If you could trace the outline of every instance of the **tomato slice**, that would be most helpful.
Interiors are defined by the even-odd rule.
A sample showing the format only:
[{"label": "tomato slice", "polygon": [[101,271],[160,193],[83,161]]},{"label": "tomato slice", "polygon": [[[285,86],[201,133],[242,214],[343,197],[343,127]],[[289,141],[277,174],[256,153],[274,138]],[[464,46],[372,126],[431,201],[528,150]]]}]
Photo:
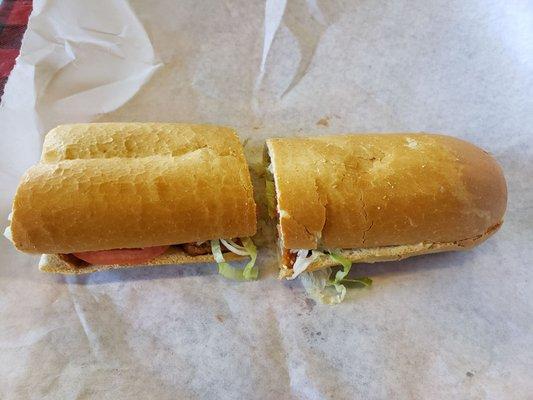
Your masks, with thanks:
[{"label": "tomato slice", "polygon": [[156,246],[154,247],[127,249],[117,249],[101,251],[90,251],[86,252],[72,253],[75,257],[94,265],[110,265],[114,264],[127,265],[132,265],[145,263],[162,254],[170,247],[168,246]]}]

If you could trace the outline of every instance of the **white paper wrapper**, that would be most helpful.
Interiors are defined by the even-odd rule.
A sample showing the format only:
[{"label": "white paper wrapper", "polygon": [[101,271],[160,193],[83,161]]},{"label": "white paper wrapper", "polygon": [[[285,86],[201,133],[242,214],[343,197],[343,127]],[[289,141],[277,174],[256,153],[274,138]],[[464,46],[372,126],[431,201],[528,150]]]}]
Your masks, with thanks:
[{"label": "white paper wrapper", "polygon": [[37,258],[17,253],[7,240],[0,241],[0,399],[86,398],[341,399],[523,399],[533,394],[533,291],[532,282],[533,194],[531,176],[533,164],[533,10],[530,2],[501,0],[393,1],[169,1],[41,1],[36,1],[18,62],[8,83],[0,111],[0,214],[6,217],[21,173],[38,159],[43,135],[56,124],[79,121],[167,121],[206,122],[233,126],[249,142],[247,149],[254,165],[259,162],[261,140],[268,136],[375,131],[427,131],[454,134],[486,148],[503,164],[509,187],[509,209],[502,230],[474,251],[421,257],[397,263],[356,266],[354,274],[371,276],[375,283],[371,289],[349,290],[344,303],[330,308],[307,299],[299,282],[277,282],[268,226],[262,230],[259,243],[268,243],[259,260],[263,272],[259,282],[235,283],[218,276],[214,265],[114,271],[76,278],[45,275],[37,271]]}]

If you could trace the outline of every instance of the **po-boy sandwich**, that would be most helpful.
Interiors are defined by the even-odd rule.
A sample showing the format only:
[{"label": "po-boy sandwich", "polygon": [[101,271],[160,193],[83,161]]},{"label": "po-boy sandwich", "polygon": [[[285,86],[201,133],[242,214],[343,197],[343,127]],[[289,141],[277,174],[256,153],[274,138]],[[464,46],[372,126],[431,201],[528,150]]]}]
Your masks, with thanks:
[{"label": "po-boy sandwich", "polygon": [[344,268],[332,281],[338,284],[346,275],[351,263],[398,260],[416,255],[454,250],[465,250],[481,243],[497,231],[502,224],[507,198],[506,183],[500,167],[488,153],[467,142],[448,136],[425,134],[353,134],[345,135],[301,138],[271,139],[267,141],[267,194],[273,215],[277,217],[277,223],[281,261],[280,277],[293,278],[305,271],[314,271],[342,264]]},{"label": "po-boy sandwich", "polygon": [[[232,129],[217,126],[157,123],[100,123],[58,126],[46,135],[40,162],[28,170],[22,179],[16,193],[6,234],[21,252],[43,254],[39,266],[42,271],[69,274],[86,273],[111,268],[218,261],[222,275],[249,280],[258,276],[255,266],[256,250],[250,238],[256,231],[256,210],[249,172],[240,141]],[[244,269],[236,269],[225,262],[250,256],[250,261]]]}]

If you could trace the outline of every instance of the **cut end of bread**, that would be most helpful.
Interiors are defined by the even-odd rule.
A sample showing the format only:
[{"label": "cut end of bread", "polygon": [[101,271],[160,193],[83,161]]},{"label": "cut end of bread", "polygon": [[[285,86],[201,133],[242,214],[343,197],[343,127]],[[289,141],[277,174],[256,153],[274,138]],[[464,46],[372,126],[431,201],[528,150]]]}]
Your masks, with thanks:
[{"label": "cut end of bread", "polygon": [[[39,264],[39,268],[41,272],[71,275],[85,274],[114,269],[126,269],[144,267],[155,267],[169,265],[175,265],[201,263],[214,263],[214,258],[212,254],[193,256],[189,255],[179,248],[172,247],[162,255],[143,264],[131,265],[92,265],[68,255],[50,254],[42,254]],[[224,257],[226,261],[235,261],[245,258],[245,257],[232,253],[224,253]]]}]

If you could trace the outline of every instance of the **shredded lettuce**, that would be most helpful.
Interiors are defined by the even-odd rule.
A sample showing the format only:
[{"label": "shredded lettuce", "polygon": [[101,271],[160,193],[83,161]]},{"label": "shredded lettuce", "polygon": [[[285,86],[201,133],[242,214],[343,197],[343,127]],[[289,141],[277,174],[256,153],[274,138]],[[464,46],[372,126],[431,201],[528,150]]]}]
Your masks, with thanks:
[{"label": "shredded lettuce", "polygon": [[255,265],[257,258],[257,249],[253,242],[250,238],[241,239],[245,248],[248,252],[250,260],[247,264],[244,269],[243,275],[246,280],[254,280],[258,278],[259,271],[257,266]]},{"label": "shredded lettuce", "polygon": [[342,265],[342,269],[336,272],[335,277],[331,278],[332,272],[331,268],[301,274],[301,281],[306,291],[311,297],[320,302],[326,304],[338,304],[344,300],[346,293],[346,284],[350,285],[361,285],[364,287],[370,286],[372,282],[371,278],[366,277],[351,279],[346,278],[352,266],[352,262],[337,252],[328,251],[328,256],[336,262]]},{"label": "shredded lettuce", "polygon": [[343,279],[342,282],[345,286],[359,286],[368,287],[372,285],[372,279],[367,277],[358,277],[360,278],[352,279]]},{"label": "shredded lettuce", "polygon": [[304,249],[302,250],[297,250],[297,256],[292,268],[293,272],[292,277],[289,279],[294,279],[305,271],[319,256],[323,255],[321,251],[312,250],[310,255],[308,255],[309,251]]},{"label": "shredded lettuce", "polygon": [[244,256],[247,256],[248,254],[247,250],[242,246],[239,245],[233,241],[229,239],[228,240],[222,239],[220,239],[220,241],[227,249],[236,254]]},{"label": "shredded lettuce", "polygon": [[326,304],[337,304],[343,301],[346,293],[346,289],[343,285],[338,285],[339,287],[332,285],[329,278],[332,273],[331,268],[329,268],[311,272],[307,272],[300,275],[300,279],[308,295],[318,302]]},{"label": "shredded lettuce", "polygon": [[[234,242],[226,239],[216,240],[211,240],[211,247],[213,255],[218,265],[218,270],[219,274],[229,279],[240,281],[254,280],[257,279],[259,271],[255,264],[257,257],[257,250],[253,242],[250,238],[241,239],[244,246],[241,246]],[[227,249],[236,254],[249,256],[250,260],[244,268],[234,267],[225,261],[221,248],[220,241],[224,244]]]},{"label": "shredded lettuce", "polygon": [[334,283],[338,283],[337,284],[347,276],[350,270],[352,265],[351,261],[344,257],[339,253],[329,251],[329,257],[334,261],[341,264],[343,268],[337,272],[335,276]]}]

